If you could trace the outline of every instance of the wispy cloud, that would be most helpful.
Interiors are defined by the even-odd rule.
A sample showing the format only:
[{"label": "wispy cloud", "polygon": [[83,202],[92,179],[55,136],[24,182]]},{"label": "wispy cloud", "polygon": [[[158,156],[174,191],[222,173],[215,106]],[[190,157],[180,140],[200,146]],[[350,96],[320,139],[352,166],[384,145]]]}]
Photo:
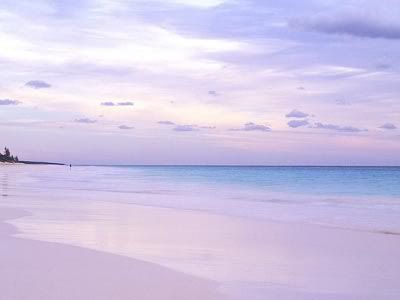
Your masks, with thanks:
[{"label": "wispy cloud", "polygon": [[318,32],[328,34],[336,34],[347,35],[356,37],[371,38],[396,39],[400,39],[400,22],[390,22],[385,19],[381,19],[364,13],[351,11],[352,12],[343,12],[332,15],[319,15],[314,17],[297,19],[290,20],[290,26],[299,28],[305,30]]},{"label": "wispy cloud", "polygon": [[119,102],[118,101],[117,106],[132,106],[135,104],[132,102],[126,101],[128,102]]},{"label": "wispy cloud", "polygon": [[102,102],[101,105],[104,106],[114,106],[117,105],[113,102]]},{"label": "wispy cloud", "polygon": [[22,103],[23,102],[17,101],[19,100],[5,99],[0,99],[0,106],[18,105]]},{"label": "wispy cloud", "polygon": [[158,122],[161,124],[166,125],[176,125],[173,129],[175,131],[197,131],[201,129],[209,129],[209,130],[217,128],[215,126],[199,125],[195,124],[187,125],[177,125],[173,123],[168,121],[161,121],[162,123]]},{"label": "wispy cloud", "polygon": [[397,129],[397,126],[392,123],[386,123],[379,127],[380,128],[390,130],[391,130]]},{"label": "wispy cloud", "polygon": [[302,127],[308,125],[309,125],[309,121],[307,120],[292,120],[287,123],[289,127],[294,128]]},{"label": "wispy cloud", "polygon": [[175,123],[171,121],[166,121],[168,120],[164,121],[161,121],[157,122],[158,124],[165,125],[175,125]]},{"label": "wispy cloud", "polygon": [[122,130],[129,130],[134,129],[134,127],[125,125],[120,125],[118,128]]},{"label": "wispy cloud", "polygon": [[79,123],[88,124],[92,124],[97,122],[97,120],[86,118],[81,118],[79,119],[75,119],[74,122]]},{"label": "wispy cloud", "polygon": [[271,131],[271,128],[268,126],[260,124],[252,123],[254,122],[250,122],[245,124],[244,125],[242,128],[238,128],[230,129],[230,131],[257,131],[266,132]]},{"label": "wispy cloud", "polygon": [[33,80],[26,83],[25,86],[27,86],[34,89],[41,89],[50,88],[51,86],[50,84],[44,81],[38,80]]},{"label": "wispy cloud", "polygon": [[364,132],[369,131],[366,129],[362,129],[351,126],[342,126],[330,124],[326,124],[318,122],[312,126],[313,128],[322,129],[332,130],[342,132]]},{"label": "wispy cloud", "polygon": [[350,106],[351,104],[352,103],[345,99],[336,99],[335,102],[336,105],[345,106]]},{"label": "wispy cloud", "polygon": [[309,116],[309,114],[303,112],[296,109],[287,114],[286,115],[287,118],[305,118]]},{"label": "wispy cloud", "polygon": [[198,126],[196,125],[178,125],[172,130],[180,132],[185,132],[196,131],[198,130]]},{"label": "wispy cloud", "polygon": [[376,69],[381,70],[387,70],[391,68],[392,66],[391,64],[383,63],[379,63],[381,64],[377,64],[376,67],[375,65]]},{"label": "wispy cloud", "polygon": [[103,106],[107,106],[111,107],[116,106],[132,106],[135,104],[132,102],[119,102],[105,101],[107,102],[102,102],[101,105]]}]

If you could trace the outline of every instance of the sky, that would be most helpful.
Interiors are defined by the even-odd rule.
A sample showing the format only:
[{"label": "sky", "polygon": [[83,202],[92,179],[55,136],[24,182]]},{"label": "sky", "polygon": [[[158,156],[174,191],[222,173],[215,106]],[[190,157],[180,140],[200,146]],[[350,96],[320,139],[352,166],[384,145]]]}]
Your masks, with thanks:
[{"label": "sky", "polygon": [[263,165],[400,165],[400,7],[397,0],[279,0],[61,0],[57,1],[43,0],[29,1],[1,0],[0,8],[0,146],[7,146],[22,159],[55,161],[78,164],[224,164]]}]

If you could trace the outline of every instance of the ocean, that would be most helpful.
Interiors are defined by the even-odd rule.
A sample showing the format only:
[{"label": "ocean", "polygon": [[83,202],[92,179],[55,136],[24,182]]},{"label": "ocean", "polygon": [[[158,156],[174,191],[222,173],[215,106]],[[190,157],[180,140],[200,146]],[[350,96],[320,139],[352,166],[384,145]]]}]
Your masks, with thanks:
[{"label": "ocean", "polygon": [[[22,194],[27,193],[40,194],[48,194],[52,197],[70,197],[76,199],[105,199],[110,202],[119,202],[150,206],[190,210],[207,211],[219,214],[253,218],[261,218],[278,221],[311,223],[362,230],[368,230],[400,232],[400,167],[277,167],[255,166],[74,166],[70,171],[69,167],[35,166],[16,171],[2,172],[2,194]],[[10,189],[7,185],[18,185],[18,189]]]}]

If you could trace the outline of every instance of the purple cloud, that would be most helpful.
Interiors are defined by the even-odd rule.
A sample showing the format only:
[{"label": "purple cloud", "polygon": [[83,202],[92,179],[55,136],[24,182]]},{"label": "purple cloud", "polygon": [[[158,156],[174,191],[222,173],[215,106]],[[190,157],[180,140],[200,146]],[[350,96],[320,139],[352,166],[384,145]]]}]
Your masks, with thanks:
[{"label": "purple cloud", "polygon": [[124,125],[120,125],[118,128],[122,130],[130,130],[135,128],[130,126]]},{"label": "purple cloud", "polygon": [[390,130],[394,130],[398,128],[392,123],[386,123],[379,127],[380,128]]},{"label": "purple cloud", "polygon": [[132,106],[135,104],[132,102],[120,102],[116,104],[119,106]]},{"label": "purple cloud", "polygon": [[104,106],[115,106],[115,103],[113,102],[102,102],[101,105]]},{"label": "purple cloud", "polygon": [[333,130],[341,132],[364,132],[369,131],[366,129],[360,129],[355,127],[349,126],[342,126],[330,124],[325,124],[318,122],[314,124],[313,128],[322,129]]},{"label": "purple cloud", "polygon": [[104,106],[112,107],[115,106],[132,106],[135,104],[132,102],[120,102],[116,103],[111,101],[105,101],[107,102],[102,102],[101,105]]},{"label": "purple cloud", "polygon": [[35,89],[39,89],[50,88],[51,86],[50,84],[44,81],[38,80],[33,80],[28,82],[24,85]]},{"label": "purple cloud", "polygon": [[376,69],[381,70],[386,70],[391,68],[392,66],[389,64],[381,63],[383,64],[380,64],[376,65]]},{"label": "purple cloud", "polygon": [[337,105],[344,106],[348,106],[352,104],[348,101],[344,99],[337,99],[336,101],[335,99],[335,104]]},{"label": "purple cloud", "polygon": [[[217,127],[213,126],[204,126],[193,124],[191,125],[176,125],[173,130],[176,131],[197,131],[201,129],[214,129]],[[167,121],[160,121],[163,123],[158,122],[158,123],[166,125],[175,125],[174,123]]]},{"label": "purple cloud", "polygon": [[211,90],[207,92],[209,93],[208,94],[212,96],[219,96],[219,93],[217,91]]},{"label": "purple cloud", "polygon": [[248,122],[250,123],[246,123],[243,128],[235,129],[230,129],[230,131],[257,131],[266,132],[271,131],[271,128],[265,125],[257,124],[256,124],[252,122]]},{"label": "purple cloud", "polygon": [[158,124],[165,125],[175,125],[175,123],[171,121],[159,121]]},{"label": "purple cloud", "polygon": [[197,127],[199,126],[195,125],[178,125],[172,130],[182,132],[196,131],[198,130]]},{"label": "purple cloud", "polygon": [[309,116],[309,114],[302,112],[296,109],[287,114],[286,115],[287,118],[305,118]]},{"label": "purple cloud", "polygon": [[309,125],[309,124],[308,120],[292,120],[287,123],[289,127],[294,128],[296,128],[304,126]]},{"label": "purple cloud", "polygon": [[331,16],[328,15],[315,17],[307,19],[300,19],[292,20],[289,24],[290,26],[309,31],[313,31],[328,34],[332,34],[347,35],[356,37],[371,38],[396,39],[400,39],[400,24],[385,22],[382,20],[372,18],[366,15],[351,13],[342,14]]},{"label": "purple cloud", "polygon": [[7,99],[0,99],[0,106],[16,105],[22,104],[21,103],[21,102],[17,100]]},{"label": "purple cloud", "polygon": [[75,119],[74,122],[79,123],[88,124],[92,124],[97,122],[97,120],[93,120],[88,118],[83,118],[79,119]]}]

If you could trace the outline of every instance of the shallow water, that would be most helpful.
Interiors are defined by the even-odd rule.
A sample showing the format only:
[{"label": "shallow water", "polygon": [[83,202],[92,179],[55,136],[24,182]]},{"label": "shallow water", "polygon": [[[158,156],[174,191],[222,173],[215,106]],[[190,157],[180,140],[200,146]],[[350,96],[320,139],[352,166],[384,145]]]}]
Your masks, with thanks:
[{"label": "shallow water", "polygon": [[30,166],[11,167],[0,168],[0,175],[2,194],[35,196],[42,195],[44,200],[49,195],[58,198],[70,197],[82,201],[90,199],[118,203],[126,203],[191,210],[207,211],[220,214],[281,221],[313,223],[360,230],[400,232],[400,168],[394,167],[208,167],[189,166],[185,167],[148,167],[73,167],[70,171],[68,167]]}]

